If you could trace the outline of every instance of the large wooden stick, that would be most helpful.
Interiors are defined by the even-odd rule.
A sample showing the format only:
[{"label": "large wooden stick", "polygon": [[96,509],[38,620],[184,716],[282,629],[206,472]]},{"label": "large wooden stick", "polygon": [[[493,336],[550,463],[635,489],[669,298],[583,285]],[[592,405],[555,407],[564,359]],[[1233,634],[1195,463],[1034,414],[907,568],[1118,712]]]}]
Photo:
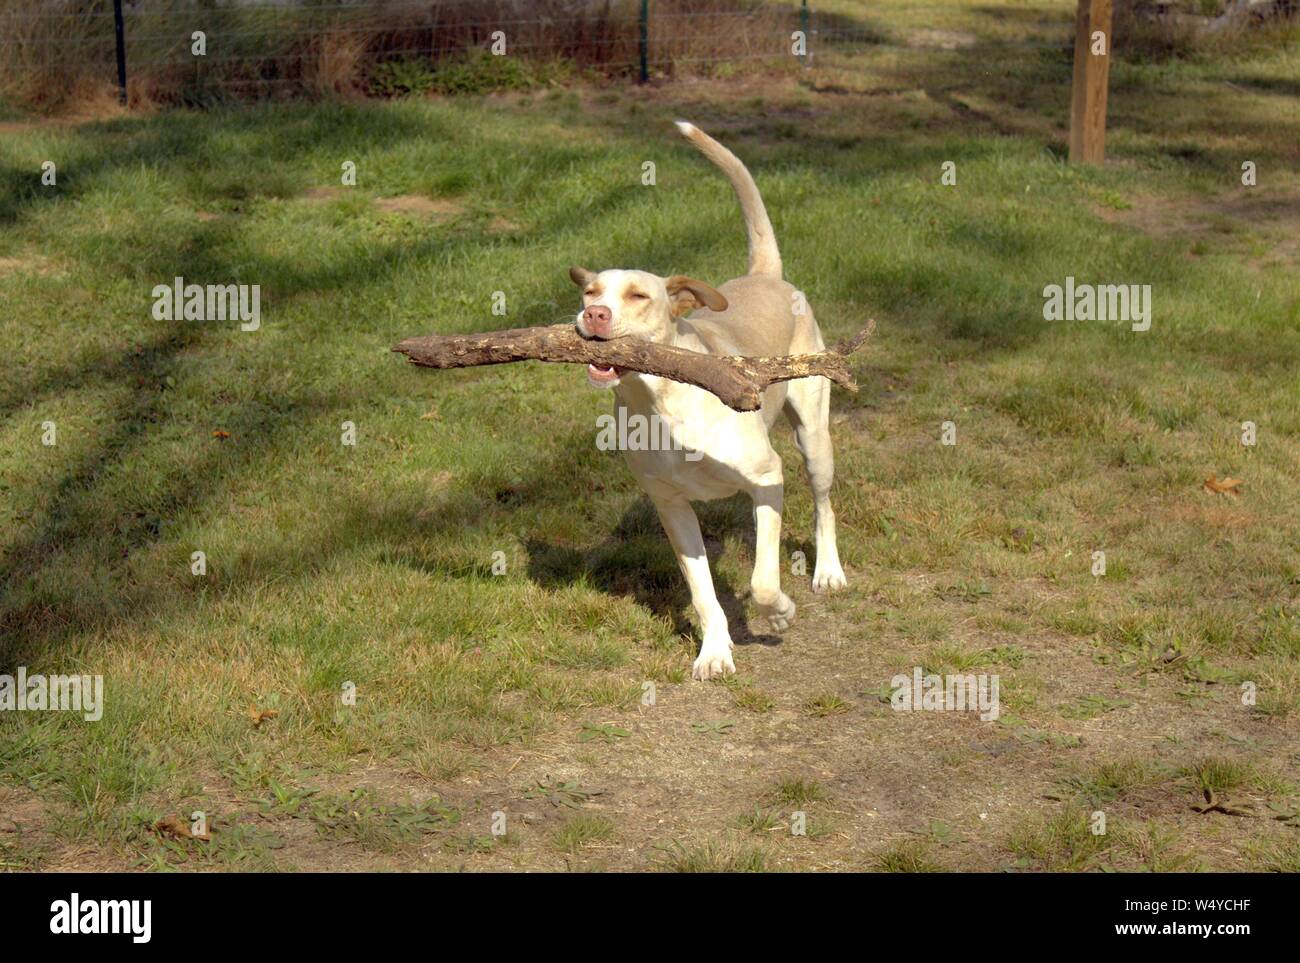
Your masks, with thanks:
[{"label": "large wooden stick", "polygon": [[582,338],[572,323],[463,335],[431,335],[403,340],[392,349],[405,355],[413,365],[442,369],[487,365],[528,360],[563,363],[586,363],[652,374],[705,389],[736,411],[759,410],[764,389],[774,383],[812,376],[824,376],[854,393],[858,389],[845,359],[871,336],[876,323],[871,319],[858,335],[840,344],[835,350],[803,355],[767,358],[711,355],[667,345],[626,338],[599,340]]}]

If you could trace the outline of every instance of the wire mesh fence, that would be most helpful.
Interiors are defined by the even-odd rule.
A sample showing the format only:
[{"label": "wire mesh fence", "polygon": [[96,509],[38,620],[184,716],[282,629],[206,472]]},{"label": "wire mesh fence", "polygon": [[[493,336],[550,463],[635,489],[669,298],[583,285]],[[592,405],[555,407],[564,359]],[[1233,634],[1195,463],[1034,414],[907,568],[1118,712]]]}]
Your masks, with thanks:
[{"label": "wire mesh fence", "polygon": [[803,0],[274,0],[9,0],[0,11],[0,81],[12,92],[35,102],[117,80],[136,100],[201,103],[225,97],[245,98],[358,91],[377,95],[521,88],[586,76],[632,80],[726,74],[749,65],[766,69],[810,69],[828,57],[887,47],[954,48],[975,43],[1057,47],[1067,44],[1074,9],[1068,0],[1017,0],[1008,17],[967,2],[856,3],[839,0],[828,10]]}]

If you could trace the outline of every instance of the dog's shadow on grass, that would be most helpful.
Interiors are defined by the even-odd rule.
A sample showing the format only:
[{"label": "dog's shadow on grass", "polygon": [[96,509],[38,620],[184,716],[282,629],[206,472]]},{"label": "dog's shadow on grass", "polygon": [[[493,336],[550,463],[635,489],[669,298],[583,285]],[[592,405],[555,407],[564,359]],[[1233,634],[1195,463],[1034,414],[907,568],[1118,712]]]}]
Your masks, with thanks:
[{"label": "dog's shadow on grass", "polygon": [[[670,617],[675,634],[691,637],[699,645],[699,635],[690,618],[691,608],[689,590],[650,499],[643,497],[630,506],[602,542],[584,551],[533,537],[526,539],[528,577],[541,587],[556,588],[583,582],[611,595],[630,598],[656,615]],[[719,572],[718,565],[727,548],[719,536],[745,531],[728,502],[698,507],[717,598],[726,615],[733,642],[737,645],[779,645],[782,638],[769,633],[756,634],[749,630],[746,604],[729,578]]]}]

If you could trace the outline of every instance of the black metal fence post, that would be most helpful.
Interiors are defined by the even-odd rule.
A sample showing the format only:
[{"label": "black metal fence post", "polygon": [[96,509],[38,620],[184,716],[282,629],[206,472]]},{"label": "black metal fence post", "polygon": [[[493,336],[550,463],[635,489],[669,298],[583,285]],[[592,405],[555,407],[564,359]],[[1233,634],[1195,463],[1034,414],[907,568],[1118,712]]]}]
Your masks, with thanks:
[{"label": "black metal fence post", "polygon": [[126,57],[122,0],[114,0],[114,15],[118,80],[121,103],[125,106],[128,102],[127,91]]},{"label": "black metal fence post", "polygon": [[640,66],[639,82],[643,84],[649,80],[648,65],[648,24],[649,0],[642,0],[640,12],[640,38],[639,42]]}]

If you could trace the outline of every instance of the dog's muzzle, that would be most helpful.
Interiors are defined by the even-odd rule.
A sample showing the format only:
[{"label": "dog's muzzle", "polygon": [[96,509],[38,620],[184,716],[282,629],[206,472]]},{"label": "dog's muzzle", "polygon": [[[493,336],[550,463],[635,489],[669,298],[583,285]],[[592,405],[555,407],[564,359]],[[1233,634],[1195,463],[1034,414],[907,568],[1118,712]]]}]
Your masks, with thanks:
[{"label": "dog's muzzle", "polygon": [[[585,308],[580,317],[577,326],[580,334],[588,338],[609,339],[613,334],[612,313],[608,307],[601,305],[592,305]],[[605,388],[617,385],[623,372],[618,367],[605,367],[588,364],[587,375],[589,383],[596,387]]]},{"label": "dog's muzzle", "polygon": [[602,339],[609,339],[613,334],[612,311],[604,305],[592,305],[585,308],[581,316],[579,330],[584,336]]}]

